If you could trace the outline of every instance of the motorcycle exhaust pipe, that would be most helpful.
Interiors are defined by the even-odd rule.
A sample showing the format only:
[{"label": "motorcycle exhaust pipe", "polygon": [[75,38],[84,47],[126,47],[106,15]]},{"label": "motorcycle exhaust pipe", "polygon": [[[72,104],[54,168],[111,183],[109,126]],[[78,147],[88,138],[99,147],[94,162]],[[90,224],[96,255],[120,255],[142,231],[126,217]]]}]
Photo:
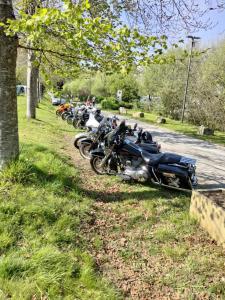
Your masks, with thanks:
[{"label": "motorcycle exhaust pipe", "polygon": [[160,186],[168,188],[179,191],[190,193],[192,193],[192,188],[191,190],[182,188],[175,187],[168,185],[158,182],[156,182],[153,180],[152,179],[152,183],[158,186]]}]

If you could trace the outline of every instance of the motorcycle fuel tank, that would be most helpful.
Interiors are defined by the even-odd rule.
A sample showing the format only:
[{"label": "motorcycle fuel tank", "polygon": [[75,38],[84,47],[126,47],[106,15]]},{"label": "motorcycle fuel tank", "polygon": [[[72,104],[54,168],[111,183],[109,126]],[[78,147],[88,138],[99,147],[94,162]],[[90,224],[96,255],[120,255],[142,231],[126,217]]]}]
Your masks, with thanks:
[{"label": "motorcycle fuel tank", "polygon": [[127,139],[125,139],[123,145],[120,150],[120,154],[122,155],[139,157],[141,156],[142,149],[137,145],[133,143]]}]

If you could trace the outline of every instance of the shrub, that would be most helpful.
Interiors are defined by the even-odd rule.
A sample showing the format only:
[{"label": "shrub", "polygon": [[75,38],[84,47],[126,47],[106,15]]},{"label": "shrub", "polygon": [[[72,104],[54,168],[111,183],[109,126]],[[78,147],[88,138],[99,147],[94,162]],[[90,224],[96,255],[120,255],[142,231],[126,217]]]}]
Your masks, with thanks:
[{"label": "shrub", "polygon": [[103,109],[107,109],[118,110],[120,106],[118,102],[118,101],[113,98],[109,97],[111,98],[104,99],[101,103]]},{"label": "shrub", "polygon": [[106,98],[102,96],[97,96],[96,98],[96,102],[99,103],[100,103]]},{"label": "shrub", "polygon": [[133,103],[125,102],[126,101],[122,101],[119,103],[119,107],[120,106],[124,107],[128,109],[132,109],[133,107]]}]

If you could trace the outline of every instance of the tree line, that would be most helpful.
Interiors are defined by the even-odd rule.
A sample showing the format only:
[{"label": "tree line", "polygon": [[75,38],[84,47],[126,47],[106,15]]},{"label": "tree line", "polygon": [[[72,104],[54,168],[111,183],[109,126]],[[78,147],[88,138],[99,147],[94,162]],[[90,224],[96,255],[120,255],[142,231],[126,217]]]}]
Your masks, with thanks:
[{"label": "tree line", "polygon": [[[174,62],[161,64],[155,64],[139,69],[132,70],[128,75],[118,74],[113,74],[107,75],[100,72],[89,74],[84,74],[78,75],[76,79],[68,81],[64,87],[64,92],[74,97],[78,96],[81,101],[90,95],[94,95],[99,102],[103,101],[103,108],[118,109],[119,105],[129,108],[133,106],[140,106],[140,101],[145,95],[145,100],[141,105],[146,109],[162,115],[170,117],[177,120],[181,119],[181,114],[184,96],[187,75],[188,63],[188,57],[184,55],[184,50],[180,48],[169,52],[170,55],[173,54],[175,58]],[[185,120],[193,124],[207,126],[213,129],[225,131],[225,41],[221,41],[218,45],[204,51],[199,51],[195,53],[192,59],[192,65],[190,73],[190,78],[187,96],[187,105],[185,113]],[[122,103],[119,103],[116,99],[117,90],[122,90]],[[104,106],[107,100],[108,105]]]},{"label": "tree line", "polygon": [[[205,28],[210,24],[204,23],[204,16],[212,9],[224,9],[224,4],[196,8],[197,0],[192,0],[190,4],[183,1],[169,0],[164,3],[155,0],[149,1],[115,1],[111,2],[102,0],[79,0],[75,1],[69,0],[60,1],[54,0],[26,0],[20,1],[0,0],[0,103],[1,107],[0,114],[0,169],[19,155],[19,147],[16,92],[16,69],[17,49],[25,49],[27,57],[27,85],[28,89],[27,104],[27,119],[35,118],[38,93],[38,80],[40,72],[47,83],[49,74],[70,78],[81,72],[87,73],[87,69],[93,71],[98,70],[102,73],[112,72],[124,74],[139,66],[143,68],[152,64],[160,64],[162,60],[162,54],[168,49],[166,32],[173,31],[180,27],[189,31],[194,28]],[[125,12],[129,17],[129,22],[121,22]],[[130,87],[134,87],[134,82]]]}]

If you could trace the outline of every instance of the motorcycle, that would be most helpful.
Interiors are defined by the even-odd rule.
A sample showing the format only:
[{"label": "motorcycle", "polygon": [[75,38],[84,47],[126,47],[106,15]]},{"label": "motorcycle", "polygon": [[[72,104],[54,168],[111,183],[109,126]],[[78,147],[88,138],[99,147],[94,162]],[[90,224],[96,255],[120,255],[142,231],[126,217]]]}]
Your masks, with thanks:
[{"label": "motorcycle", "polygon": [[64,119],[64,121],[66,120],[68,124],[69,124],[68,120],[72,119],[70,118],[73,117],[74,113],[74,107],[72,106],[70,106],[66,111],[62,113],[61,117],[63,121]]},{"label": "motorcycle", "polygon": [[[107,123],[109,124],[106,127],[102,124],[97,131],[90,135],[85,138],[80,139],[79,146],[78,146],[80,153],[80,154],[83,158],[90,159],[91,157],[90,151],[94,149],[98,148],[98,145],[101,145],[101,147],[104,147],[104,140],[106,133],[108,133],[113,130],[112,129],[112,124],[114,124],[114,120],[112,119],[111,124]],[[126,134],[127,138],[132,140],[133,142],[137,144],[144,150],[151,153],[159,153],[161,146],[157,143],[152,141],[152,137],[151,136],[151,140],[145,131],[144,133],[142,129],[139,130],[137,134],[135,134],[136,130],[137,130],[135,125],[134,129],[128,128],[127,127]]]},{"label": "motorcycle", "polygon": [[[87,131],[76,134],[74,141],[74,147],[78,149],[79,149],[80,143],[82,139],[88,138],[97,131],[98,128],[100,123],[104,117],[100,114],[99,114],[96,119],[96,114],[91,113],[89,119],[86,124]],[[100,113],[102,112],[99,109]],[[98,111],[97,114],[99,113]]]},{"label": "motorcycle", "polygon": [[92,128],[86,138],[84,138],[80,139],[79,144],[79,151],[81,156],[86,159],[90,159],[90,151],[99,147],[103,147],[104,143],[104,139],[107,133],[109,133],[112,129],[113,120],[110,118],[104,118],[104,120],[99,124],[98,128]]},{"label": "motorcycle", "polygon": [[59,105],[59,106],[56,111],[56,116],[60,116],[65,112],[66,112],[70,109],[71,105],[72,104],[66,103],[64,104]]},{"label": "motorcycle", "polygon": [[85,105],[78,110],[74,116],[72,123],[75,128],[85,129],[84,128],[88,125],[86,125],[90,117],[90,115],[93,115],[95,119],[98,123],[104,118],[101,114],[101,110],[97,109],[89,108],[88,109]]},{"label": "motorcycle", "polygon": [[196,166],[196,160],[175,154],[171,153],[161,153],[153,154],[144,150],[138,145],[129,140],[126,136],[127,127],[123,121],[119,127],[108,134],[107,141],[105,149],[100,147],[92,151],[91,152],[91,156],[90,163],[93,170],[98,174],[111,174],[120,175],[122,179],[127,180],[150,181],[155,184],[181,190],[190,190],[197,185],[197,178],[195,174]]}]

